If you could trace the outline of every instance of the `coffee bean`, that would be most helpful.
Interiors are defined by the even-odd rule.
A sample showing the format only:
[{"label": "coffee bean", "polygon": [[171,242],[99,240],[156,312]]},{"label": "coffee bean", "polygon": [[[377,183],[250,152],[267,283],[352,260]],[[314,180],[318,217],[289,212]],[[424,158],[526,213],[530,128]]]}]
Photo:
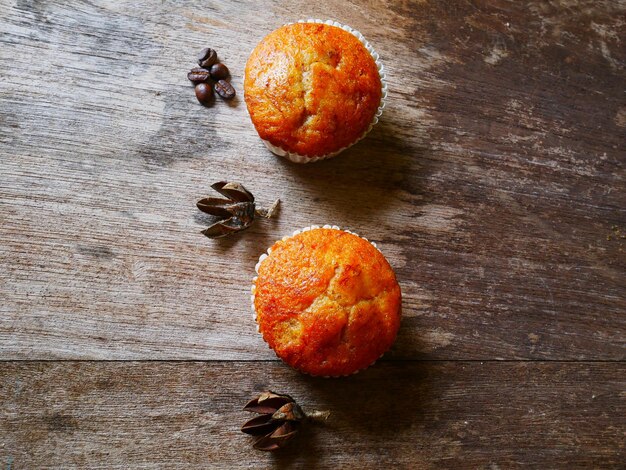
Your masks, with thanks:
[{"label": "coffee bean", "polygon": [[217,62],[217,55],[216,51],[210,48],[204,48],[198,56],[198,64],[202,67],[207,69]]},{"label": "coffee bean", "polygon": [[198,100],[201,104],[206,105],[210,104],[213,96],[213,91],[210,85],[206,83],[200,83],[195,86],[195,93]]},{"label": "coffee bean", "polygon": [[208,81],[210,77],[210,72],[202,68],[197,67],[192,69],[187,75],[188,79],[196,84]]},{"label": "coffee bean", "polygon": [[217,64],[212,65],[210,69],[209,68],[211,78],[215,79],[213,80],[218,80],[227,78],[229,74],[229,69],[224,64],[220,63],[215,63]]},{"label": "coffee bean", "polygon": [[218,95],[224,99],[229,100],[235,97],[236,92],[230,83],[224,80],[219,80],[214,86],[215,91]]}]

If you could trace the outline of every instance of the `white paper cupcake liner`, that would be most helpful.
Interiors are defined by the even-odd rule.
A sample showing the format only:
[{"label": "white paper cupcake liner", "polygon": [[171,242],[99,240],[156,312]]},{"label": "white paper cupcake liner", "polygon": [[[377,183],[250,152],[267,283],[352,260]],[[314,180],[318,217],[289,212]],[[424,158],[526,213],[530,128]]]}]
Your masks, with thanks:
[{"label": "white paper cupcake liner", "polygon": [[[260,329],[257,320],[257,313],[255,307],[256,282],[258,278],[259,269],[262,263],[271,253],[271,246],[267,251],[260,256],[258,261],[255,266],[255,271],[257,275],[252,279],[251,294],[251,305],[252,315],[256,325],[256,329],[260,334]],[[295,231],[290,235],[284,236],[281,240],[286,240],[307,231],[320,228],[338,230],[357,236],[368,242],[380,252],[380,250],[374,241],[373,242],[349,230],[346,230],[334,225],[325,225],[321,226],[317,225],[312,225]],[[378,361],[376,360],[365,367],[348,374],[333,376],[322,376],[314,375],[285,363],[287,365],[295,369],[304,374],[316,377],[331,378],[345,377],[356,374],[374,365]],[[261,336],[268,346],[271,350],[271,348],[261,334]],[[380,359],[386,353],[384,353],[377,359]],[[282,357],[277,356],[282,362]]]},{"label": "white paper cupcake liner", "polygon": [[[386,75],[384,66],[381,61],[378,54],[371,45],[359,31],[333,20],[307,19],[305,20],[300,20],[296,23],[312,23],[325,24],[338,27],[354,35],[365,47],[375,61],[379,74],[381,82],[381,100],[378,108],[370,124],[364,133],[357,139],[349,145],[329,154],[311,157],[287,151],[270,143],[269,141],[262,139],[267,148],[276,155],[286,158],[295,163],[309,163],[327,159],[335,156],[352,146],[364,138],[378,122],[384,110],[388,87],[386,81]],[[291,24],[295,23],[287,23],[285,26]]]}]

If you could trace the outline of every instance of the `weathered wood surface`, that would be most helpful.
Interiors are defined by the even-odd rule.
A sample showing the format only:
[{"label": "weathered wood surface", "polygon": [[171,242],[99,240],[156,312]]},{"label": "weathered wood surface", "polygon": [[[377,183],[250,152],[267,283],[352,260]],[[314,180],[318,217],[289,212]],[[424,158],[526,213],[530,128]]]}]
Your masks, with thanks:
[{"label": "weathered wood surface", "polygon": [[[187,2],[0,0],[0,361],[0,452],[0,468],[313,468],[512,468],[619,468],[625,460],[626,257],[624,253],[626,226],[626,30],[624,1],[329,1]],[[375,240],[396,270],[403,292],[403,323],[394,349],[372,369],[345,380],[314,380],[279,364],[257,334],[249,313],[249,286],[257,256],[278,237],[313,223],[335,223]],[[242,101],[242,72],[249,52],[266,33],[286,22],[308,17],[336,19],[360,30],[374,45],[386,66],[390,92],[384,117],[368,138],[335,160],[298,167],[271,155],[257,138]],[[246,416],[238,408],[255,392],[269,387],[291,393],[308,405],[333,408],[333,420],[276,457],[251,451],[237,429]],[[209,185],[220,178],[243,182],[263,204],[281,196],[283,203],[278,219],[260,222],[241,236],[211,242],[198,233],[206,224],[194,201],[209,194]],[[239,99],[207,109],[198,105],[185,75],[199,48],[213,45],[232,72]],[[209,362],[66,362],[57,360],[204,360]]]},{"label": "weathered wood surface", "polygon": [[[378,242],[396,270],[404,293],[404,323],[390,358],[466,358],[625,359],[626,297],[624,242],[615,231],[626,232],[624,171],[626,126],[623,2],[371,2],[362,4],[346,2],[148,2],[4,1],[0,10],[0,264],[0,355],[6,359],[272,359],[256,333],[248,312],[248,290],[256,258],[275,238],[312,223],[338,223]],[[366,140],[333,161],[307,166],[292,165],[269,154],[257,137],[241,99],[242,72],[249,51],[270,29],[301,17],[332,17],[358,28],[375,46],[387,67],[390,94],[383,120]],[[265,203],[279,196],[284,201],[280,216],[230,240],[211,241],[198,234],[204,223],[194,201],[210,193],[209,184],[220,179],[242,181]],[[231,105],[219,101],[210,110],[199,106],[185,75],[199,47],[213,45],[231,70],[241,98]]]},{"label": "weathered wood surface", "polygon": [[[621,468],[626,457],[624,434],[626,430],[626,365],[600,363],[460,362],[385,363],[344,380],[312,379],[273,362],[154,363],[77,362],[11,363],[0,369],[0,415],[0,458],[13,460],[13,468],[100,468],[104,469],[151,468],[465,468],[505,469],[523,466],[535,468]],[[238,430],[250,415],[240,410],[254,392],[266,389],[287,390],[308,409],[328,408],[333,412],[327,423],[297,437],[293,444],[274,456],[252,450],[251,438]]]}]

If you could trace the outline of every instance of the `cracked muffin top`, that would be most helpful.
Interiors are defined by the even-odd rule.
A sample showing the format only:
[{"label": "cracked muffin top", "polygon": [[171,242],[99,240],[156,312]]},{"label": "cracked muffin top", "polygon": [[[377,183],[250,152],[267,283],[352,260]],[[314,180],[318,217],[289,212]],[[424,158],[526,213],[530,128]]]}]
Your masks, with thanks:
[{"label": "cracked muffin top", "polygon": [[348,375],[369,366],[391,347],[400,325],[401,293],[392,268],[382,254],[368,241],[356,235],[337,229],[317,228],[278,241],[271,248],[267,257],[260,262],[254,290],[254,306],[260,331],[268,344],[284,362],[301,371],[312,375],[331,376]]},{"label": "cracked muffin top", "polygon": [[310,157],[328,155],[354,143],[366,132],[376,113],[382,97],[380,76],[375,61],[363,44],[352,34],[338,27],[325,24],[297,23],[279,28],[266,36],[254,50],[248,60],[245,71],[244,90],[247,107],[253,123],[261,138],[286,151]]}]

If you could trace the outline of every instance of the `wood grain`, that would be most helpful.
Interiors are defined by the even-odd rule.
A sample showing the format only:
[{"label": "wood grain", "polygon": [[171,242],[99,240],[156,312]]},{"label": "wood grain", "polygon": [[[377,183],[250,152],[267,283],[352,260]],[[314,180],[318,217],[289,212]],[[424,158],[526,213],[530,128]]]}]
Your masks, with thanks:
[{"label": "wood grain", "polygon": [[[625,458],[624,437],[626,430],[626,365],[605,363],[411,362],[381,364],[344,380],[312,379],[274,362],[169,363],[25,362],[4,364],[0,370],[0,459],[14,461],[14,468],[98,468],[115,469],[138,468],[482,468],[621,468]],[[304,432],[290,446],[274,456],[251,449],[251,438],[238,430],[249,415],[240,409],[254,393],[268,388],[292,394],[306,409],[329,408],[333,413],[326,424]]]},{"label": "wood grain", "polygon": [[[515,468],[620,468],[626,460],[626,297],[624,241],[626,234],[626,30],[624,1],[429,0],[200,2],[0,0],[0,469],[29,468]],[[397,272],[403,292],[403,321],[397,343],[381,362],[361,374],[340,380],[312,379],[279,363],[257,334],[249,312],[249,286],[257,257],[275,240],[297,228],[333,222],[376,241]],[[333,160],[309,166],[297,166],[269,154],[255,134],[242,101],[242,73],[248,54],[263,36],[281,24],[308,17],[336,19],[361,31],[379,52],[388,74],[389,96],[382,120],[365,140]],[[295,444],[276,456],[254,452],[239,427],[247,417],[239,408],[256,392],[269,388],[292,394],[306,406],[333,410],[328,424],[303,433]],[[210,183],[224,179],[243,182],[262,204],[282,198],[280,215],[228,240],[210,241],[198,233],[209,221],[195,209],[195,201],[210,194]],[[201,108],[186,77],[199,48],[213,46],[230,69],[239,98]]]},{"label": "wood grain", "polygon": [[[377,241],[397,272],[404,296],[404,322],[390,358],[624,360],[626,331],[624,267],[626,126],[623,2],[605,1],[312,2],[103,2],[3,0],[0,17],[0,357],[7,359],[272,359],[249,318],[248,288],[257,256],[278,237],[312,223],[336,223]],[[249,51],[270,29],[302,17],[331,17],[357,28],[374,44],[387,68],[390,93],[384,118],[366,140],[335,160],[299,167],[268,154],[253,130],[241,98],[242,71]],[[284,202],[278,220],[260,222],[246,233],[223,241],[208,241],[198,233],[206,223],[194,207],[195,200],[210,194],[209,184],[222,178],[242,182],[265,204],[279,196]],[[199,106],[185,77],[198,48],[213,45],[231,70],[240,99],[206,108]]]}]

